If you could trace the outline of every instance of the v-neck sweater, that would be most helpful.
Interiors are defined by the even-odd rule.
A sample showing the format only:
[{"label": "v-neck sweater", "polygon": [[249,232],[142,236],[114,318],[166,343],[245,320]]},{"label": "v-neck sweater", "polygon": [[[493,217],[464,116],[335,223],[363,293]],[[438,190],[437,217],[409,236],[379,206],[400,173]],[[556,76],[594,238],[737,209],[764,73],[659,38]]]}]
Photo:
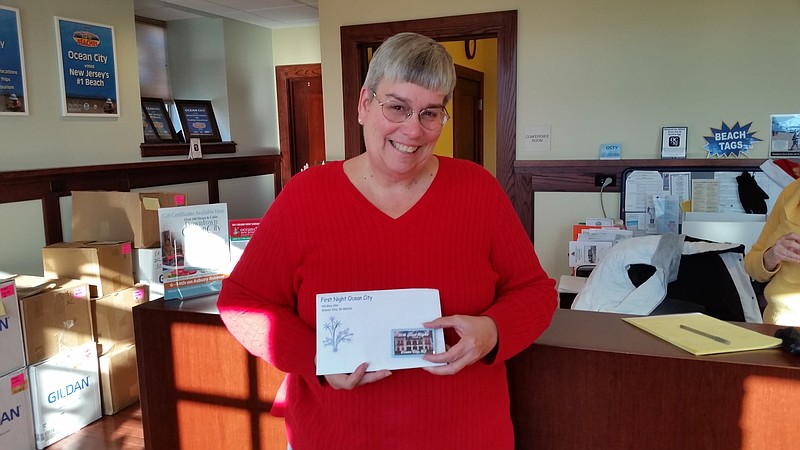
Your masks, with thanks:
[{"label": "v-neck sweater", "polygon": [[[293,450],[318,449],[407,449],[411,448],[514,449],[505,361],[530,345],[548,326],[557,304],[553,280],[546,275],[510,201],[495,178],[482,167],[468,161],[439,157],[439,169],[425,194],[402,216],[392,219],[369,202],[347,178],[341,161],[314,167],[294,176],[272,204],[233,272],[224,282],[217,306],[228,329],[252,353],[287,373],[285,418],[288,438]],[[438,288],[443,317],[457,314],[491,316],[498,328],[498,344],[492,361],[478,361],[451,376],[433,375],[421,369],[395,370],[388,378],[349,390],[335,390],[315,376],[315,294],[403,288]],[[446,329],[446,342],[452,346],[459,337]]]}]

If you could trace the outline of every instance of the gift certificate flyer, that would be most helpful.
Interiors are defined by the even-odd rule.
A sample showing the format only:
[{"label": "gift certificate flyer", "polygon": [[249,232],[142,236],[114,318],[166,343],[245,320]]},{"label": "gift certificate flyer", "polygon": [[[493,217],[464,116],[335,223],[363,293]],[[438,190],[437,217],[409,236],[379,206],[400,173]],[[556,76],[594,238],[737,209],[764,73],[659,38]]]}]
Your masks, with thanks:
[{"label": "gift certificate flyer", "polygon": [[425,329],[422,323],[441,317],[439,292],[435,289],[399,289],[318,294],[316,298],[317,338],[316,375],[351,373],[363,362],[369,362],[368,371],[403,369],[442,365],[422,360],[423,355],[430,353],[440,353],[445,351],[444,336],[442,329]]}]

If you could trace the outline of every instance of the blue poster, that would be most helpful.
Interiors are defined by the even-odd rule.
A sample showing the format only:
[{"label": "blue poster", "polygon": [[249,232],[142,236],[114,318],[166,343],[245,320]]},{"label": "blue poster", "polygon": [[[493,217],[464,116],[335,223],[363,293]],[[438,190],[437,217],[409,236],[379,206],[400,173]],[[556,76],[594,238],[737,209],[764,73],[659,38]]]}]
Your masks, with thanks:
[{"label": "blue poster", "polygon": [[12,8],[0,6],[0,114],[16,114],[27,115],[27,98],[25,85],[24,66],[19,18],[19,10]]},{"label": "blue poster", "polygon": [[56,17],[60,71],[63,93],[62,107],[64,115],[101,116],[119,116],[119,110],[115,54],[114,27]]}]

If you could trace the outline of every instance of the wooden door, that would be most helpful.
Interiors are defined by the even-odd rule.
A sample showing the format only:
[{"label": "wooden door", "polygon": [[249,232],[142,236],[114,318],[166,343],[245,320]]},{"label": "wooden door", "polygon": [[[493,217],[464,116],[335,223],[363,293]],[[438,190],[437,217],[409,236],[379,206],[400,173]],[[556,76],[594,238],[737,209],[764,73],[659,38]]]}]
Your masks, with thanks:
[{"label": "wooden door", "polygon": [[321,64],[305,64],[303,65],[277,66],[276,70],[281,162],[281,176],[283,185],[307,164],[314,165],[322,163],[325,159],[324,124]]},{"label": "wooden door", "polygon": [[453,97],[453,157],[470,160],[483,165],[483,73],[466,67],[456,65],[457,82]]}]

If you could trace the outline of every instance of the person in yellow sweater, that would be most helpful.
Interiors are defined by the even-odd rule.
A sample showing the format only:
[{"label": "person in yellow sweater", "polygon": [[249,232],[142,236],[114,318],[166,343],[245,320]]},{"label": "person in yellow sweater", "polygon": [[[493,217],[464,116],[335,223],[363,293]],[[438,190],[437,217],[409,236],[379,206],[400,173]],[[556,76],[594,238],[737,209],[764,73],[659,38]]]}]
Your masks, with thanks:
[{"label": "person in yellow sweater", "polygon": [[745,257],[745,270],[755,280],[767,284],[763,293],[768,304],[763,313],[763,322],[789,326],[800,326],[800,178],[786,186],[779,196],[770,213],[757,241]]}]

